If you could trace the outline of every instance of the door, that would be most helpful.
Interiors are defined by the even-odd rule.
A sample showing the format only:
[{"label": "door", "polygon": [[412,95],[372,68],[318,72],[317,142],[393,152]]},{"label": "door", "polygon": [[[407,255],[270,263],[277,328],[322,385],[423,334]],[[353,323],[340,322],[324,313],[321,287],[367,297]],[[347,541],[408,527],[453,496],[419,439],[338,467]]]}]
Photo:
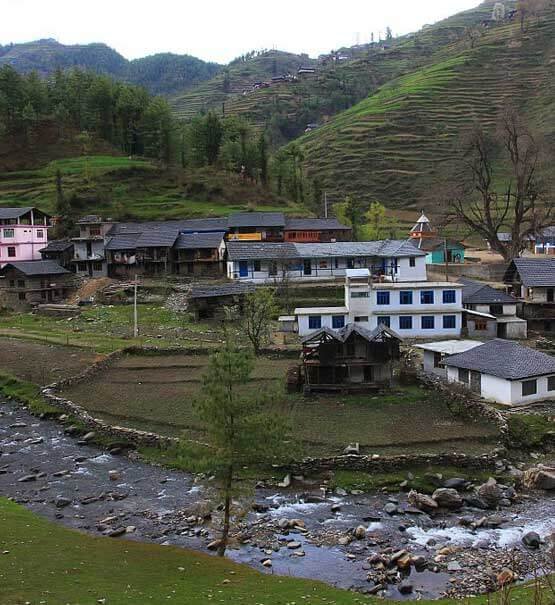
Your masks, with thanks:
[{"label": "door", "polygon": [[502,339],[506,339],[507,337],[507,325],[503,323],[498,323],[497,326],[497,337]]},{"label": "door", "polygon": [[364,382],[367,383],[372,383],[373,381],[373,370],[372,366],[364,366]]},{"label": "door", "polygon": [[470,376],[470,387],[471,391],[479,395],[481,395],[481,372],[471,371]]},{"label": "door", "polygon": [[551,288],[548,288],[547,291],[546,295],[547,301],[548,303],[552,303],[555,302],[555,289]]},{"label": "door", "polygon": [[303,267],[303,271],[304,275],[308,276],[312,275],[312,264],[310,259],[305,259],[304,262]]},{"label": "door", "polygon": [[239,264],[239,276],[242,277],[248,277],[248,262],[246,261],[240,261]]}]

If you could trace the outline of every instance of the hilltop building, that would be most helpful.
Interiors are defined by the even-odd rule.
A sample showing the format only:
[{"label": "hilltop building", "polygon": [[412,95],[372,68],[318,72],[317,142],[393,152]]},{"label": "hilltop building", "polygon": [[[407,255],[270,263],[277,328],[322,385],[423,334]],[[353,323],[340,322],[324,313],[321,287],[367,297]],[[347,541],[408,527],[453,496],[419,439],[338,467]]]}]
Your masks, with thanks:
[{"label": "hilltop building", "polygon": [[450,239],[439,237],[437,232],[432,226],[430,221],[422,211],[421,216],[411,230],[410,235],[411,241],[421,250],[427,253],[426,260],[427,264],[463,263],[465,259],[465,247],[461,242]]},{"label": "hilltop building", "polygon": [[40,250],[47,244],[47,233],[51,225],[49,215],[34,207],[24,207],[20,208],[0,208],[0,267],[10,262],[41,260]]}]

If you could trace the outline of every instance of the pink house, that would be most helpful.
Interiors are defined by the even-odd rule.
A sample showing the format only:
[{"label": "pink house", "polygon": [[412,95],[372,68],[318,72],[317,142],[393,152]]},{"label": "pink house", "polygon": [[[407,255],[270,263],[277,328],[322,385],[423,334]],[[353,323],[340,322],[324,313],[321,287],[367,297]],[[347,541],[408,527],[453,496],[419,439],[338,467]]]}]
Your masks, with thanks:
[{"label": "pink house", "polygon": [[47,243],[47,232],[50,226],[50,217],[36,208],[29,207],[25,208],[0,208],[0,268],[9,262],[41,260],[40,249],[45,247]]}]

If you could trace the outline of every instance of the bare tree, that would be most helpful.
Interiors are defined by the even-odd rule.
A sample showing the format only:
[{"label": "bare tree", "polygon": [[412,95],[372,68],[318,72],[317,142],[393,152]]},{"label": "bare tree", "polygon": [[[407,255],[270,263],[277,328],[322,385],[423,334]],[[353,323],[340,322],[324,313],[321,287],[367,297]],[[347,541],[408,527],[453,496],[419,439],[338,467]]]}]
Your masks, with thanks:
[{"label": "bare tree", "polygon": [[474,49],[478,40],[482,37],[484,33],[482,27],[479,25],[472,25],[465,28],[464,33],[465,37],[469,43],[471,49]]},{"label": "bare tree", "polygon": [[[508,107],[503,111],[496,136],[490,136],[479,126],[475,127],[464,146],[461,171],[451,194],[451,207],[455,216],[487,241],[492,249],[502,255],[508,262],[521,254],[530,236],[537,234],[548,225],[553,213],[553,205],[545,204],[544,192],[538,174],[541,156],[540,146],[515,109]],[[498,166],[503,164],[502,159],[507,159],[510,169],[510,177],[506,179]],[[500,241],[499,231],[503,229],[509,230],[511,241]],[[496,186],[504,181],[504,185]]]}]

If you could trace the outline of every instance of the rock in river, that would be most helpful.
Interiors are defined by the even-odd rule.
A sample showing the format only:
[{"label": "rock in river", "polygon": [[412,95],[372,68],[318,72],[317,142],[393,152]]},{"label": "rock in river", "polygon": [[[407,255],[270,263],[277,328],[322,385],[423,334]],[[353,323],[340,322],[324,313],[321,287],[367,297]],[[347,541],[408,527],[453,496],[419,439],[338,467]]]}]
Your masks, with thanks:
[{"label": "rock in river", "polygon": [[454,509],[458,509],[462,507],[463,503],[462,497],[460,495],[455,489],[451,488],[439,488],[433,493],[432,498],[436,501],[439,506],[443,508]]},{"label": "rock in river", "polygon": [[527,547],[533,549],[538,549],[541,544],[541,537],[535,532],[531,531],[523,535],[522,540],[523,544]]}]

